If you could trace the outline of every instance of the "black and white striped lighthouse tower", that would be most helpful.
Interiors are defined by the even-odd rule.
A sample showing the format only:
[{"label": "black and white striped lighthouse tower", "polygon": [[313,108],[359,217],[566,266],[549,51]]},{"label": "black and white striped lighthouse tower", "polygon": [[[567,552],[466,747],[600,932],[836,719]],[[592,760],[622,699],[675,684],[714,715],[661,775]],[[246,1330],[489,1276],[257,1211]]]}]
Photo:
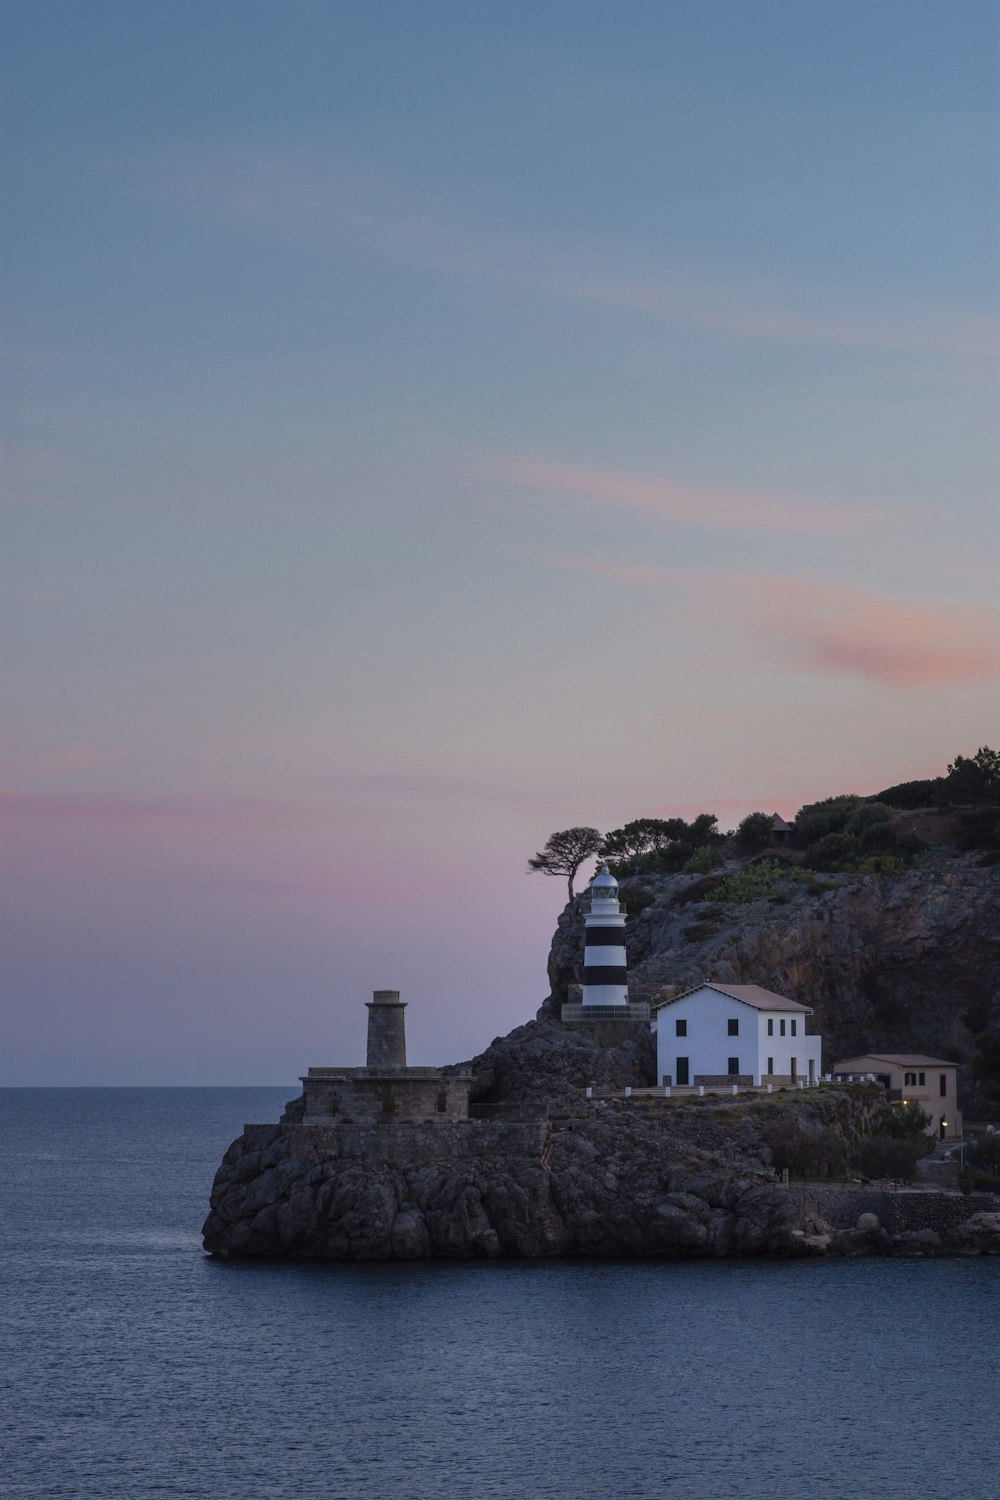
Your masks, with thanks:
[{"label": "black and white striped lighthouse tower", "polygon": [[620,908],[617,882],[605,863],[591,884],[591,909],[585,920],[585,941],[582,1006],[628,1006],[627,964],[625,946],[625,917]]}]

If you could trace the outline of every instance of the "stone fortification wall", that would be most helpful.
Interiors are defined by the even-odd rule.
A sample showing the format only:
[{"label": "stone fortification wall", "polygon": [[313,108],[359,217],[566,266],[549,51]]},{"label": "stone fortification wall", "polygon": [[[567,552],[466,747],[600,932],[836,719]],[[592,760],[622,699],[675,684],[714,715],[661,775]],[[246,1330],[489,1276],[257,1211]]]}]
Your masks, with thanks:
[{"label": "stone fortification wall", "polygon": [[467,1077],[444,1075],[440,1070],[429,1068],[380,1073],[361,1069],[337,1075],[309,1075],[304,1080],[304,1121],[318,1124],[330,1119],[369,1121],[397,1119],[410,1122],[460,1120],[468,1116],[469,1081]]},{"label": "stone fortification wall", "polygon": [[948,1235],[979,1214],[1000,1212],[1000,1197],[985,1192],[967,1195],[909,1190],[891,1191],[874,1188],[809,1185],[791,1185],[787,1190],[797,1203],[800,1215],[811,1212],[820,1215],[833,1230],[851,1230],[856,1228],[859,1220],[865,1214],[876,1215],[880,1228],[892,1235],[929,1230],[939,1235]]}]

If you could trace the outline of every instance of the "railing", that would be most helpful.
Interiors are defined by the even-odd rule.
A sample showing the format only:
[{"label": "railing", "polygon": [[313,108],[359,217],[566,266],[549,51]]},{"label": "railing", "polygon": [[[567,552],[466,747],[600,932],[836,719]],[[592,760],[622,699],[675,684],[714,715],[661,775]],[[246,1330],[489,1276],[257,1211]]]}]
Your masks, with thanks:
[{"label": "railing", "polygon": [[649,1005],[644,1002],[630,1002],[625,1004],[611,1005],[589,1004],[563,1004],[561,1011],[561,1019],[567,1023],[591,1021],[623,1020],[649,1022]]}]

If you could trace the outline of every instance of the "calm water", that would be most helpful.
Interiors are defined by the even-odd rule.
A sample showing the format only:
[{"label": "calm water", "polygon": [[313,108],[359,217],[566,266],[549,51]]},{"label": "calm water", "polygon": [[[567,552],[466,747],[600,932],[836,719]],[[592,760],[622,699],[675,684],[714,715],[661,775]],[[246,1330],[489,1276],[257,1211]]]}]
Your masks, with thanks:
[{"label": "calm water", "polygon": [[356,1267],[216,1264],[201,1255],[198,1232],[217,1160],[244,1120],[273,1120],[292,1089],[0,1090],[2,1192],[0,1486],[6,1497],[224,1497],[228,1500],[435,1500],[448,1490],[454,1497],[684,1497],[688,1500],[900,1497],[918,1491],[952,1500],[996,1500],[1000,1493],[1000,1263],[534,1263]]}]

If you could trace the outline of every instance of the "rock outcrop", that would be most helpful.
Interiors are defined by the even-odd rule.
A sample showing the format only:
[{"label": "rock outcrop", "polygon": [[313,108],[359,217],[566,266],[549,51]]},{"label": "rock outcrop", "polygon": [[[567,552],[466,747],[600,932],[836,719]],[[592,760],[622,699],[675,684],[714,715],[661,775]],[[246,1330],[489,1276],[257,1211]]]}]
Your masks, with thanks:
[{"label": "rock outcrop", "polygon": [[[777,1183],[762,1132],[777,1113],[794,1114],[801,1129],[833,1129],[852,1139],[871,1130],[884,1106],[875,1091],[824,1090],[803,1101],[693,1101],[684,1105],[646,1099],[589,1102],[563,1114],[524,1123],[470,1122],[418,1125],[250,1125],[227,1153],[214,1183],[204,1247],[217,1255],[367,1260],[562,1255],[781,1256],[829,1254],[998,1253],[997,1201],[987,1195],[980,1201],[953,1197],[933,1239],[912,1240],[924,1224],[919,1215],[893,1230],[885,1194],[852,1191],[839,1201],[835,1190],[788,1189]],[[855,1227],[866,1210],[875,1213],[875,1227]]]},{"label": "rock outcrop", "polygon": [[[713,894],[721,875],[650,874],[623,884],[629,906],[642,908],[627,920],[626,941],[633,994],[653,997],[668,984],[684,989],[706,979],[732,983],[756,983],[814,1007],[810,1029],[823,1033],[825,1063],[867,1051],[922,1052],[966,1064],[974,1056],[974,1036],[1000,1026],[1000,867],[982,868],[976,856],[940,852],[923,856],[912,868],[889,874],[826,874],[779,883],[768,897],[746,904],[719,901]],[[581,971],[584,898],[578,898],[561,914],[549,957],[550,1002],[543,1012],[555,1016]],[[963,1107],[987,1118],[990,1106],[976,1096],[965,1068]]]},{"label": "rock outcrop", "polygon": [[[350,1260],[563,1255],[766,1256],[1000,1254],[1000,1197],[889,1192],[873,1187],[794,1187],[780,1184],[767,1146],[770,1125],[792,1117],[799,1130],[838,1135],[853,1148],[876,1128],[889,1103],[879,1088],[820,1089],[773,1099],[620,1097],[655,1080],[654,1040],[641,1022],[567,1028],[558,1017],[569,986],[581,977],[583,910],[578,899],[561,916],[549,958],[551,993],[536,1017],[457,1069],[471,1073],[472,1119],[421,1124],[398,1120],[304,1124],[301,1099],[291,1101],[279,1125],[250,1125],[227,1152],[215,1180],[203,1242],[212,1254]],[[1000,874],[969,857],[929,854],[911,869],[892,874],[791,877],[748,906],[712,898],[717,876],[647,875],[625,887],[635,912],[625,932],[634,989],[640,997],[710,979],[761,984],[813,1005],[827,1059],[873,1049],[921,1051],[967,1061],[975,1034],[1000,1023]],[[587,1084],[617,1098],[582,1097]]]}]

